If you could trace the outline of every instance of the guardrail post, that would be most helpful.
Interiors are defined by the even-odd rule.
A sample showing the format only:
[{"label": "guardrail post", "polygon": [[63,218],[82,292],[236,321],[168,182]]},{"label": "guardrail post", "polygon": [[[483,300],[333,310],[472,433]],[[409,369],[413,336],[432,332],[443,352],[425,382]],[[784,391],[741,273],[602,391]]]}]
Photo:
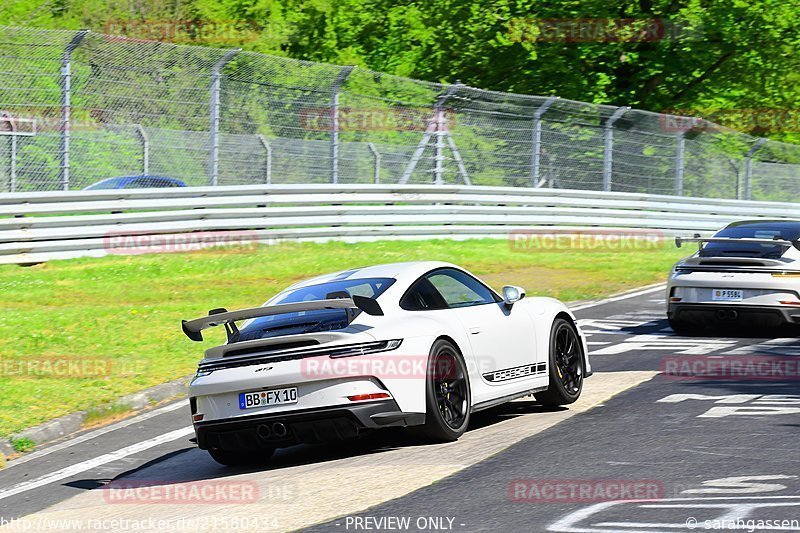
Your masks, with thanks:
[{"label": "guardrail post", "polygon": [[551,96],[541,104],[534,114],[534,126],[532,134],[531,176],[531,187],[538,187],[542,186],[539,182],[540,171],[541,149],[542,117],[547,110],[559,97]]},{"label": "guardrail post", "polygon": [[242,50],[240,48],[227,51],[224,55],[213,67],[210,89],[210,166],[209,170],[210,174],[209,184],[212,186],[218,185],[219,163],[219,136],[220,114],[220,89],[221,71],[231,59]]},{"label": "guardrail post", "polygon": [[330,106],[331,128],[330,163],[331,183],[338,184],[339,174],[339,170],[338,166],[339,160],[339,111],[340,89],[343,84],[355,68],[355,66],[345,66],[338,74],[331,88],[331,102]]},{"label": "guardrail post", "polygon": [[70,133],[71,111],[71,60],[74,49],[78,47],[80,43],[90,30],[81,30],[75,34],[70,42],[62,52],[61,65],[61,118],[60,122],[61,136],[60,142],[61,164],[60,180],[62,190],[69,190],[70,186]]},{"label": "guardrail post", "polygon": [[144,176],[149,175],[149,139],[147,134],[143,127],[139,124],[135,124],[134,126],[142,142],[142,172]]},{"label": "guardrail post", "polygon": [[612,191],[612,174],[613,152],[613,125],[626,111],[630,110],[630,107],[626,106],[617,108],[604,125],[604,150],[603,173],[603,191]]},{"label": "guardrail post", "polygon": [[262,134],[257,135],[257,137],[265,151],[265,184],[271,184],[272,151],[271,146]]},{"label": "guardrail post", "polygon": [[367,146],[373,156],[374,162],[374,171],[373,175],[375,184],[380,184],[380,166],[381,158],[380,154],[377,150],[372,142],[368,142]]},{"label": "guardrail post", "polygon": [[744,200],[751,200],[751,183],[752,161],[752,157],[765,143],[767,139],[763,138],[759,138],[745,155],[745,164],[744,187]]},{"label": "guardrail post", "polygon": [[675,195],[679,196],[683,195],[684,160],[685,144],[685,137],[684,132],[679,132],[677,139],[675,165]]}]

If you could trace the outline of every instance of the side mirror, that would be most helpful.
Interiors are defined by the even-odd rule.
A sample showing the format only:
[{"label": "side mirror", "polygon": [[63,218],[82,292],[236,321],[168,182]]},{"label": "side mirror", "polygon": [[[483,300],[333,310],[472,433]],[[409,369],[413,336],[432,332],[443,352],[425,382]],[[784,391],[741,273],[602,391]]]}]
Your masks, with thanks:
[{"label": "side mirror", "polygon": [[503,300],[506,306],[510,308],[516,302],[524,298],[526,294],[524,289],[520,287],[514,286],[503,286],[502,292]]}]

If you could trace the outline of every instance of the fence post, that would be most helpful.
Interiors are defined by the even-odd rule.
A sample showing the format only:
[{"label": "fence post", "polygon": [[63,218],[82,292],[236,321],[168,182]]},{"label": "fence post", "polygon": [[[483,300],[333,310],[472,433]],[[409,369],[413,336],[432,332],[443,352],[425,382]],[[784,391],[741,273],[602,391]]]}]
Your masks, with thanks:
[{"label": "fence post", "polygon": [[225,53],[223,57],[213,66],[210,90],[210,177],[209,183],[212,187],[218,185],[219,163],[219,134],[220,112],[220,89],[221,71],[230,60],[242,50],[240,49],[232,49]]},{"label": "fence post", "polygon": [[531,187],[540,187],[539,183],[541,152],[541,139],[542,117],[548,109],[559,97],[554,96],[550,96],[538,108],[534,114],[534,126],[532,136],[531,174]]},{"label": "fence post", "polygon": [[9,192],[16,192],[17,172],[17,137],[15,133],[15,126],[12,130],[11,139],[10,169],[9,182]]},{"label": "fence post", "polygon": [[263,147],[265,151],[265,184],[271,184],[272,151],[271,146],[262,134],[258,134],[257,137]]},{"label": "fence post", "polygon": [[603,191],[612,191],[612,173],[613,151],[613,124],[627,111],[631,109],[627,105],[616,109],[606,122],[604,126],[604,151],[603,174]]},{"label": "fence post", "polygon": [[146,132],[143,127],[139,124],[135,124],[134,126],[142,142],[142,172],[144,176],[149,175],[149,139]]},{"label": "fence post", "polygon": [[372,142],[367,143],[368,148],[372,154],[374,159],[374,183],[379,185],[380,181],[380,166],[381,158],[380,154],[377,150]]},{"label": "fence post", "polygon": [[684,161],[685,143],[685,132],[680,132],[677,137],[675,179],[675,196],[682,196],[683,194]]},{"label": "fence post", "polygon": [[80,30],[75,34],[70,42],[65,48],[62,53],[61,66],[61,119],[60,123],[61,135],[60,149],[61,157],[61,171],[60,175],[61,187],[65,191],[70,189],[70,132],[71,110],[71,63],[72,53],[75,49],[89,32],[89,30]]},{"label": "fence post", "polygon": [[331,90],[331,102],[330,107],[331,129],[330,161],[331,183],[338,184],[339,174],[339,170],[338,166],[339,160],[339,110],[340,88],[355,68],[355,66],[345,66],[339,73],[333,83]]},{"label": "fence post", "polygon": [[17,155],[17,135],[18,131],[17,126],[17,121],[10,112],[0,111],[0,118],[4,122],[8,121],[10,132],[9,138],[10,144],[10,157],[9,180],[8,184],[9,192],[16,192]]},{"label": "fence post", "polygon": [[751,200],[751,183],[752,161],[752,157],[765,143],[767,139],[763,138],[759,138],[745,155],[745,164],[744,187],[744,200]]},{"label": "fence post", "polygon": [[443,136],[445,129],[442,107],[438,107],[435,111],[435,137],[434,174],[434,184],[441,185],[444,183],[444,140]]}]

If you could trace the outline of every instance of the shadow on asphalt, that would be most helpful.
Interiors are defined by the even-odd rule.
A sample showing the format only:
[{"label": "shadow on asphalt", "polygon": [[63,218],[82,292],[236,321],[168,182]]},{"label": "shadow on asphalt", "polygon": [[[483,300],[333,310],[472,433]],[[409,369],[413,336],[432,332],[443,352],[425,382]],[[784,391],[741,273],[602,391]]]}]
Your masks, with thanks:
[{"label": "shadow on asphalt", "polygon": [[[205,451],[194,448],[179,450],[150,461],[115,478],[163,485],[224,478],[252,472],[280,470],[288,467],[324,463],[345,458],[380,454],[394,449],[431,445],[412,432],[399,428],[386,428],[365,434],[357,439],[327,444],[311,445],[304,444],[278,450],[268,464],[249,467],[225,467],[217,464]],[[491,426],[500,422],[517,417],[564,410],[567,408],[550,408],[544,407],[532,400],[522,400],[509,403],[473,414],[467,432]],[[83,479],[67,483],[68,486],[89,490],[105,488],[113,479]]]},{"label": "shadow on asphalt", "polygon": [[719,338],[764,339],[787,338],[795,338],[800,337],[800,325],[787,325],[771,328],[749,326],[745,323],[737,323],[729,325],[709,326],[696,334],[688,336],[678,334],[670,329],[667,319],[660,319],[638,325],[621,327],[620,331],[628,334],[637,335],[660,334],[679,337],[696,338]]}]

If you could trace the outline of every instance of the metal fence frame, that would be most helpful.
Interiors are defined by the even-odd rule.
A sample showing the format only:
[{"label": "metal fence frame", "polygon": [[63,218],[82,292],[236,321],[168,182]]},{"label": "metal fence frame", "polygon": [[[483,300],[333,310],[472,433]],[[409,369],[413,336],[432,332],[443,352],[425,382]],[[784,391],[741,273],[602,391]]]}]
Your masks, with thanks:
[{"label": "metal fence frame", "polygon": [[[0,174],[8,167],[7,191],[69,189],[81,187],[114,171],[151,173],[157,160],[176,159],[169,172],[183,172],[197,185],[291,182],[366,183],[377,182],[532,186],[536,187],[655,192],[710,197],[793,199],[800,190],[800,147],[742,134],[707,121],[562,99],[486,91],[463,85],[430,83],[354,68],[286,59],[234,49],[226,50],[142,41],[82,31],[40,30],[0,26],[0,52],[8,61],[3,73],[10,81],[0,82],[0,109],[13,117],[19,108],[52,108],[59,114],[58,148],[41,148],[49,142],[44,134],[24,140],[14,132],[13,119],[0,117],[0,132],[10,137],[15,150],[5,165],[0,135]],[[342,114],[359,106],[377,113],[417,113],[425,120],[413,131],[380,132],[342,128]],[[76,176],[77,135],[71,121],[76,111],[99,111],[96,133],[81,145],[80,181]],[[141,149],[117,165],[104,165],[116,143],[141,144]],[[326,112],[318,129],[296,125],[314,104]],[[287,162],[279,171],[274,166],[283,158],[302,160],[291,173]],[[237,152],[230,147],[249,136],[249,151]],[[58,184],[50,178],[49,160],[58,161]],[[763,164],[781,165],[780,179],[773,177]],[[689,125],[674,131],[663,126],[670,121]],[[53,77],[49,86],[31,80]],[[171,132],[155,137],[148,133],[155,129]],[[36,160],[27,165],[27,146]],[[235,178],[222,177],[222,168]],[[193,138],[181,146],[180,137]]]}]

